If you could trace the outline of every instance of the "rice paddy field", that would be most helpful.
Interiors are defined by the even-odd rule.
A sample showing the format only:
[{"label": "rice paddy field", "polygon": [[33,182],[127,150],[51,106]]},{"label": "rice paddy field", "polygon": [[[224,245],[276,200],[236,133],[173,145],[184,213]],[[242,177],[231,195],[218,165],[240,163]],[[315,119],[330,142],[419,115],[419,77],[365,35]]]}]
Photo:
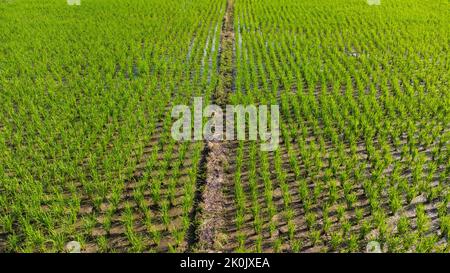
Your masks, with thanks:
[{"label": "rice paddy field", "polygon": [[[79,242],[83,252],[365,252],[368,242],[378,241],[382,252],[450,252],[450,2],[446,0],[381,0],[380,5],[371,5],[365,0],[81,0],[80,5],[70,5],[64,0],[0,0],[0,252],[66,252],[69,241]],[[194,97],[203,97],[203,104],[232,105],[278,105],[280,110],[280,142],[277,150],[261,151],[259,141],[241,140],[213,141],[177,141],[171,136],[173,106],[192,105]]]}]

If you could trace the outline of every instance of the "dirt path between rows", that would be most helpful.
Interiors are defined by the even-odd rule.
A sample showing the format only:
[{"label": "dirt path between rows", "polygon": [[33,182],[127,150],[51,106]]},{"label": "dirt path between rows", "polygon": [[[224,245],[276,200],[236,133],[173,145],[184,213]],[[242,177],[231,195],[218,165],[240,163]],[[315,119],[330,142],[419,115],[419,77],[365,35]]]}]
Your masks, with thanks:
[{"label": "dirt path between rows", "polygon": [[[227,142],[218,140],[216,141],[212,140],[206,142],[205,148],[207,153],[206,164],[206,181],[202,195],[202,202],[200,205],[201,213],[199,217],[198,242],[198,250],[204,252],[219,252],[226,240],[227,236],[223,233],[224,229],[225,221],[224,215],[225,207],[224,186],[229,184],[226,175],[227,158],[229,158],[229,150]],[[222,106],[226,106],[228,94],[232,91],[232,86],[234,79],[233,73],[234,45],[234,28],[233,24],[234,0],[228,0],[227,2],[225,15],[223,19],[220,41],[219,60],[218,64],[219,74],[219,80],[212,99],[213,103]]]}]

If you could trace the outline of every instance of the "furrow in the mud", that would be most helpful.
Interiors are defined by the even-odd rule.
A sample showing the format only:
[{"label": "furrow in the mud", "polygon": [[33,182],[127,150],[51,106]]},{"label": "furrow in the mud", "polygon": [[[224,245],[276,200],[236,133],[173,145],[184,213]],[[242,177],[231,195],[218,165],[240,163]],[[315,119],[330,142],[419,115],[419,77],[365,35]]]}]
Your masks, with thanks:
[{"label": "furrow in the mud", "polygon": [[[205,148],[207,152],[206,165],[206,180],[204,185],[200,207],[201,213],[198,218],[199,223],[198,232],[198,249],[203,251],[214,252],[221,251],[222,240],[226,240],[226,236],[223,232],[225,223],[224,214],[225,203],[224,188],[231,184],[226,175],[226,166],[228,165],[229,151],[227,142],[221,141],[206,141]],[[234,64],[234,37],[233,14],[233,0],[228,0],[220,37],[219,76],[218,83],[212,99],[213,103],[222,106],[226,104],[228,95],[232,90],[234,78],[233,68]]]}]

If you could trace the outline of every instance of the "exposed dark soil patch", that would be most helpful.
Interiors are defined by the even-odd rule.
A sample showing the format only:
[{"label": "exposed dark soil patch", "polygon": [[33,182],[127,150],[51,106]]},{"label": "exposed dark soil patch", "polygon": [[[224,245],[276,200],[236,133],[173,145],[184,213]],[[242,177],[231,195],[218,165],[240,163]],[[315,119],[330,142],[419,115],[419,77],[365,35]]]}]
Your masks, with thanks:
[{"label": "exposed dark soil patch", "polygon": [[7,235],[9,234],[5,233],[0,233],[0,253],[6,252],[7,240]]}]

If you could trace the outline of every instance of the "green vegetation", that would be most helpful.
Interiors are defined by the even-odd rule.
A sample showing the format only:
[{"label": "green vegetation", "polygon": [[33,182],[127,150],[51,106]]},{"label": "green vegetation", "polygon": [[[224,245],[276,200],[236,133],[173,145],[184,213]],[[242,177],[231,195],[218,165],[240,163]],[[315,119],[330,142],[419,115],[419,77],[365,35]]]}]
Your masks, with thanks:
[{"label": "green vegetation", "polygon": [[450,156],[449,28],[448,3],[444,1],[382,1],[382,6],[370,6],[364,1],[281,1],[235,0],[236,64],[236,92],[230,97],[234,103],[257,104],[280,104],[283,120],[281,127],[283,142],[279,150],[269,154],[256,151],[255,146],[240,144],[236,157],[239,173],[249,174],[236,176],[235,187],[237,239],[230,244],[230,249],[242,251],[325,251],[356,252],[363,251],[370,240],[378,240],[385,251],[396,252],[415,251],[419,252],[448,251],[447,238],[449,186],[450,178]]},{"label": "green vegetation", "polygon": [[191,105],[193,96],[202,96],[205,104],[279,104],[282,119],[280,148],[273,152],[262,152],[257,142],[245,141],[233,142],[227,159],[229,176],[224,183],[224,193],[227,203],[222,233],[226,239],[214,245],[224,252],[362,252],[370,240],[378,241],[385,252],[449,252],[450,220],[450,65],[450,27],[449,2],[445,0],[382,0],[381,6],[370,6],[363,0],[84,0],[80,6],[68,6],[64,0],[16,0],[0,2],[0,252],[62,252],[69,241],[79,241],[84,252],[173,252],[196,251],[200,195],[203,188],[205,141],[177,142],[171,136],[171,108],[178,104]]},{"label": "green vegetation", "polygon": [[172,123],[170,107],[179,104],[190,104],[190,98],[196,96],[209,97],[215,87],[218,76],[217,63],[221,19],[224,15],[225,2],[210,0],[193,1],[127,0],[116,1],[100,0],[83,0],[81,6],[68,6],[65,1],[53,0],[16,1],[0,4],[0,248],[0,252],[63,251],[65,243],[71,240],[79,240],[86,251],[182,251],[186,249],[196,188],[197,178],[203,143],[176,143],[169,134]]}]

